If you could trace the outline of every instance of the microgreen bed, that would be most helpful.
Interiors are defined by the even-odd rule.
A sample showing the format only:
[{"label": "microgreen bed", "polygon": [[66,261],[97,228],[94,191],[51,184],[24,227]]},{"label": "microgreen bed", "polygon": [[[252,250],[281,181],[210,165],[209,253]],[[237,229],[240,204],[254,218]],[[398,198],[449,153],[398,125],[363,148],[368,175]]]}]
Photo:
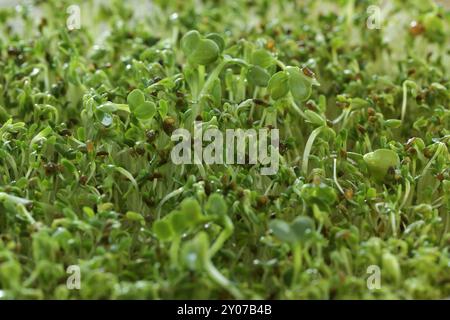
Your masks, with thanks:
[{"label": "microgreen bed", "polygon": [[[450,11],[430,1],[390,1],[371,16],[369,1],[159,1],[150,5],[134,1],[80,2],[81,28],[67,28],[72,14],[65,11],[76,2],[50,0],[0,9],[0,298],[55,299],[220,299],[240,298],[253,299],[438,299],[450,297],[450,179],[449,175],[450,113]],[[206,129],[279,129],[278,148],[272,148],[279,160],[278,171],[269,175],[261,174],[262,163],[175,164],[170,155],[177,142],[170,138],[177,128],[192,131],[197,120]],[[67,285],[71,266],[79,267],[81,289]]]}]

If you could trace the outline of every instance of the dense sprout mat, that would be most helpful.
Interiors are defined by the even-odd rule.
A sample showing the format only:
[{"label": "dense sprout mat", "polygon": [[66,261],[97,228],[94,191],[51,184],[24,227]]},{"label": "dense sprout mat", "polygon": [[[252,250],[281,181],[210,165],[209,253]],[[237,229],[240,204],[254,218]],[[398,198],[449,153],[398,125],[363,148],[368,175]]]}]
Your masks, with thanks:
[{"label": "dense sprout mat", "polygon": [[[449,175],[450,113],[450,13],[447,1],[273,1],[259,0],[217,1],[53,1],[3,2],[0,11],[0,297],[6,299],[442,299],[450,297],[450,179]],[[227,133],[235,134],[236,141],[228,139]]]}]

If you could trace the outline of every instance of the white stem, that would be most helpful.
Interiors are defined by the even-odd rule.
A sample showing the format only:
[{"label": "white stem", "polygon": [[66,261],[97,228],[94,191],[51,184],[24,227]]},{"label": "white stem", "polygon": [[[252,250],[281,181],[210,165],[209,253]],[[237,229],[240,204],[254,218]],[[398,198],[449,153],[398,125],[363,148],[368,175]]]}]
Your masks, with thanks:
[{"label": "white stem", "polygon": [[345,195],[345,193],[343,189],[340,185],[337,179],[336,168],[337,163],[337,159],[334,159],[333,172],[333,177],[334,181],[340,192],[344,195]]},{"label": "white stem", "polygon": [[305,148],[302,161],[302,170],[305,175],[307,175],[308,167],[308,161],[309,157],[312,147],[314,141],[321,131],[322,131],[324,127],[322,126],[317,128],[310,134],[310,135],[305,146]]}]

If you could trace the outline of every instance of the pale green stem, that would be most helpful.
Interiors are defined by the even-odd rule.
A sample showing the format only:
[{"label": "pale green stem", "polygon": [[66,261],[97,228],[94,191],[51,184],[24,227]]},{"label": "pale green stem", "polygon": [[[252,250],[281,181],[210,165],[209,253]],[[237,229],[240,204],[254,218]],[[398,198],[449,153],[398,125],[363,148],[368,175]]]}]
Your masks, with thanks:
[{"label": "pale green stem", "polygon": [[233,63],[245,66],[247,66],[246,62],[240,59],[226,59],[221,62],[217,66],[211,73],[200,92],[199,97],[200,98],[208,92],[215,79],[217,79],[224,68],[226,66],[229,64]]},{"label": "pale green stem", "polygon": [[415,83],[413,81],[409,80],[405,80],[402,85],[403,91],[402,107],[401,114],[401,120],[403,123],[406,112],[407,104],[407,97],[408,85],[415,85]]},{"label": "pale green stem", "polygon": [[157,219],[160,219],[160,212],[163,205],[166,202],[171,198],[176,196],[180,194],[184,191],[184,188],[182,187],[179,188],[166,195],[161,201],[158,206],[157,211]]},{"label": "pale green stem", "polygon": [[293,287],[296,283],[302,266],[302,255],[301,244],[296,242],[293,246],[293,270],[292,283]]},{"label": "pale green stem", "polygon": [[206,259],[205,264],[206,270],[208,274],[216,283],[224,288],[236,299],[241,299],[244,297],[243,296],[239,290],[224,276],[220,273],[220,272],[214,265],[209,258],[207,258]]},{"label": "pale green stem", "polygon": [[421,176],[424,176],[427,171],[433,162],[436,158],[442,151],[445,147],[445,144],[441,142],[439,142],[439,146],[438,146],[436,151],[434,155],[427,164],[423,170]]},{"label": "pale green stem", "polygon": [[333,177],[334,181],[340,192],[344,195],[345,193],[343,189],[340,185],[337,179],[337,174],[336,169],[337,165],[337,161],[338,160],[334,159],[333,166]]},{"label": "pale green stem", "polygon": [[181,241],[182,240],[178,237],[177,237],[172,241],[170,249],[170,257],[171,263],[173,267],[177,267],[178,265],[178,254]]},{"label": "pale green stem", "polygon": [[213,257],[223,246],[223,245],[228,238],[233,234],[234,230],[234,226],[231,220],[227,215],[225,218],[224,216],[224,222],[225,224],[224,229],[220,234],[210,249],[209,252],[210,257]]},{"label": "pale green stem", "polygon": [[406,203],[408,199],[410,192],[411,188],[410,181],[407,179],[405,179],[405,194],[402,202],[399,208],[400,211]]},{"label": "pale green stem", "polygon": [[308,163],[309,157],[314,141],[324,128],[324,125],[320,127],[316,128],[310,135],[307,141],[304,152],[302,162],[302,172],[306,175],[307,175],[308,167]]},{"label": "pale green stem", "polygon": [[296,103],[291,95],[289,98],[289,102],[290,102],[294,110],[295,111],[302,117],[307,120],[307,118],[304,113]]}]

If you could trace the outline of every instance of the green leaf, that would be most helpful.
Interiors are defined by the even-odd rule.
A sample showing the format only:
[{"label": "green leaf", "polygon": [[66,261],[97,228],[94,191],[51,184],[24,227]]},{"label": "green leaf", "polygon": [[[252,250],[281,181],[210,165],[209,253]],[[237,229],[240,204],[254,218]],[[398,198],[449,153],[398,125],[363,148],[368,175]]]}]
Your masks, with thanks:
[{"label": "green leaf", "polygon": [[350,104],[352,109],[354,110],[368,107],[370,105],[368,101],[364,99],[358,98],[352,98]]},{"label": "green leaf", "polygon": [[292,95],[296,101],[301,102],[306,101],[310,97],[312,90],[312,84],[310,80],[302,73],[298,67],[287,67],[286,70],[288,74],[289,81],[289,88]]},{"label": "green leaf", "polygon": [[137,89],[135,89],[129,93],[127,97],[127,102],[129,105],[131,110],[133,110],[145,102],[145,98],[144,94],[141,90]]},{"label": "green leaf", "polygon": [[183,37],[181,41],[181,47],[189,62],[194,65],[206,65],[211,63],[217,60],[221,51],[220,47],[225,45],[222,38],[218,35],[212,34],[210,36],[211,39],[206,38],[202,38],[198,31],[193,30],[186,33]]},{"label": "green leaf", "polygon": [[188,56],[193,53],[198,44],[201,38],[199,32],[195,30],[191,30],[184,35],[181,40],[181,47],[184,53]]},{"label": "green leaf", "polygon": [[445,25],[442,19],[432,12],[426,14],[423,22],[427,36],[433,41],[440,41],[445,29]]},{"label": "green leaf", "polygon": [[147,120],[153,118],[156,113],[156,104],[150,101],[145,101],[145,102],[139,105],[133,112],[136,117],[141,120]]},{"label": "green leaf", "polygon": [[208,214],[222,216],[227,215],[228,210],[227,205],[223,196],[219,194],[216,193],[209,196],[208,201],[205,206],[205,209]]},{"label": "green leaf", "polygon": [[254,65],[249,68],[248,71],[247,75],[247,79],[251,84],[263,87],[267,86],[270,79],[270,76],[268,72],[259,66]]},{"label": "green leaf", "polygon": [[392,150],[388,149],[379,149],[375,151],[365,154],[363,158],[368,167],[370,173],[378,180],[383,180],[387,174],[390,168],[395,168],[400,165],[400,161],[397,153]]},{"label": "green leaf", "polygon": [[399,128],[401,126],[402,122],[401,120],[395,119],[389,119],[384,121],[385,126],[389,128]]},{"label": "green leaf", "polygon": [[282,220],[274,220],[270,222],[269,226],[272,231],[274,235],[282,241],[286,242],[291,243],[295,242],[297,239],[296,235],[292,232],[290,225],[286,222]]},{"label": "green leaf", "polygon": [[132,141],[136,141],[139,140],[141,131],[136,126],[132,125],[125,133],[125,138]]},{"label": "green leaf", "polygon": [[170,222],[172,226],[173,230],[177,235],[182,235],[191,225],[192,227],[192,221],[190,221],[188,216],[183,213],[183,212],[177,210],[170,213]]},{"label": "green leaf", "polygon": [[166,241],[171,239],[173,235],[173,231],[171,225],[167,220],[163,219],[164,220],[159,220],[154,222],[152,230],[161,241]]},{"label": "green leaf", "polygon": [[70,161],[66,159],[62,159],[61,162],[61,163],[70,173],[74,174],[78,174],[76,166]]},{"label": "green leaf", "polygon": [[267,51],[262,49],[258,49],[253,52],[251,58],[251,63],[265,69],[275,64],[275,60],[273,56],[268,52]]},{"label": "green leaf", "polygon": [[161,118],[165,118],[167,116],[168,110],[168,104],[166,100],[162,99],[159,102],[159,106],[158,111],[161,117]]},{"label": "green leaf", "polygon": [[395,282],[399,281],[401,277],[401,271],[399,263],[397,259],[393,254],[387,252],[382,255],[382,268],[383,272],[387,277]]},{"label": "green leaf", "polygon": [[196,64],[203,65],[207,65],[217,60],[220,52],[219,48],[215,42],[211,40],[207,39],[201,39],[197,44],[195,48],[188,57],[188,59],[191,63]]},{"label": "green leaf", "polygon": [[312,183],[310,184],[306,184],[301,187],[300,193],[302,198],[308,205],[317,204],[328,207],[334,204],[337,200],[337,195],[335,190],[331,187],[323,183],[317,184]]},{"label": "green leaf", "polygon": [[202,217],[201,208],[198,202],[193,198],[186,198],[181,204],[181,212],[186,216],[188,220],[194,222],[192,223],[196,223],[202,220]]},{"label": "green leaf", "polygon": [[291,230],[294,235],[299,242],[305,242],[306,240],[309,236],[314,230],[315,229],[315,225],[314,220],[309,217],[305,216],[298,216],[291,224]]},{"label": "green leaf", "polygon": [[146,224],[145,223],[145,220],[143,216],[140,214],[136,212],[130,211],[128,211],[125,216],[127,220],[138,222],[142,225]]},{"label": "green leaf", "polygon": [[205,267],[205,263],[207,258],[209,245],[209,238],[207,232],[201,231],[191,240],[184,244],[181,255],[184,263],[190,270],[195,270],[200,271]]},{"label": "green leaf", "polygon": [[289,80],[287,72],[281,71],[276,73],[270,78],[268,85],[268,91],[269,91],[272,98],[272,99],[276,100],[281,98],[285,96],[289,91],[289,87],[288,82]]},{"label": "green leaf", "polygon": [[207,35],[206,38],[215,42],[218,47],[220,52],[221,52],[224,50],[225,46],[225,41],[222,36],[217,33],[211,33]]},{"label": "green leaf", "polygon": [[33,138],[30,142],[30,146],[33,146],[34,144],[39,142],[43,140],[46,140],[49,135],[53,132],[52,128],[49,126],[48,126],[43,129],[35,136]]}]

